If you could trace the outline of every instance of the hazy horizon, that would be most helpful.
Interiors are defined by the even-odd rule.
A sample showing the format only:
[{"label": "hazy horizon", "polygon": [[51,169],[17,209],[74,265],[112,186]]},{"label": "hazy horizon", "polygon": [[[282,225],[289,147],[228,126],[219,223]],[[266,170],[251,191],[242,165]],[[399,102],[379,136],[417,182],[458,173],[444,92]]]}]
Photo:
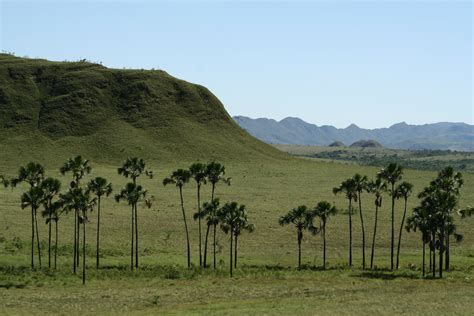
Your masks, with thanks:
[{"label": "hazy horizon", "polygon": [[361,126],[355,123],[351,123],[345,126],[337,126],[333,124],[328,123],[322,124],[317,124],[300,117],[292,116],[288,116],[280,118],[264,117],[253,117],[245,115],[232,115],[232,117],[246,117],[252,119],[268,119],[273,120],[279,122],[287,118],[294,118],[303,120],[307,123],[319,126],[333,126],[339,129],[345,129],[351,125],[355,125],[360,128],[367,129],[373,129],[388,128],[394,125],[402,123],[406,123],[408,125],[417,125],[415,126],[423,125],[427,125],[441,123],[467,124],[474,127],[474,124],[465,122],[457,121],[459,122],[453,121],[439,121],[435,122],[417,123],[412,123],[406,120],[392,123],[386,126],[370,127]]},{"label": "hazy horizon", "polygon": [[473,124],[472,2],[468,1],[444,2],[368,2],[338,1],[334,2],[234,1],[217,2],[167,1],[114,2],[108,1],[34,2],[2,0],[0,4],[0,48],[18,55],[58,60],[78,60],[84,58],[115,68],[161,69],[181,79],[206,86],[220,99],[232,116],[271,117],[278,119],[293,115],[316,125],[331,125],[342,128],[353,123],[365,128],[387,127],[402,121],[416,125],[443,121]]}]

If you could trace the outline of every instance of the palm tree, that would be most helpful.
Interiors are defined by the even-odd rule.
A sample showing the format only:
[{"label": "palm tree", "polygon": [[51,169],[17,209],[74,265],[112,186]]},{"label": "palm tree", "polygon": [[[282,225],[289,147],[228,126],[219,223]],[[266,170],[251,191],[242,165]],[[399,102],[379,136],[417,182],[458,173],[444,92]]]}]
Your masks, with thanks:
[{"label": "palm tree", "polygon": [[[136,223],[134,220],[134,210],[135,214],[138,209],[138,203],[143,201],[149,209],[151,206],[151,199],[147,199],[147,191],[143,189],[143,187],[134,183],[127,183],[125,187],[119,193],[115,195],[115,199],[118,203],[121,200],[125,200],[131,208],[131,215],[132,213],[131,222],[132,226],[131,233],[131,270],[133,270],[134,264],[134,228],[137,228]],[[135,268],[138,269],[138,237],[137,230],[135,230]]]},{"label": "palm tree", "polygon": [[392,203],[391,214],[391,270],[393,270],[394,262],[394,223],[395,201],[396,197],[395,186],[396,182],[402,179],[403,173],[403,168],[395,163],[390,163],[387,167],[382,169],[378,172],[377,177],[383,180],[385,180],[392,186],[390,191]]},{"label": "palm tree", "polygon": [[87,191],[95,194],[97,198],[97,222],[96,245],[96,268],[99,268],[100,240],[100,230],[101,200],[102,196],[109,196],[112,192],[112,184],[108,182],[105,178],[100,177],[96,177],[96,178],[90,181],[87,187]]},{"label": "palm tree", "polygon": [[[453,167],[449,166],[439,172],[437,178],[431,183],[437,186],[440,190],[444,191],[449,196],[453,196],[457,199],[460,194],[460,189],[463,187],[464,183],[461,173],[454,171]],[[446,241],[446,248],[445,267],[446,271],[449,271],[450,265],[450,230],[445,229],[447,233],[445,237]],[[453,213],[453,209],[449,209],[445,211],[449,214]]]},{"label": "palm tree", "polygon": [[81,179],[92,171],[89,160],[83,159],[80,155],[73,158],[69,158],[63,165],[60,169],[60,174],[64,175],[69,172],[72,173],[73,180],[70,184],[71,188],[79,187]]},{"label": "palm tree", "polygon": [[54,257],[54,268],[56,271],[57,265],[57,258],[58,240],[59,236],[58,227],[58,223],[63,209],[63,205],[62,201],[56,201],[51,204],[49,208],[44,211],[43,216],[44,217],[46,217],[46,224],[50,225],[49,224],[53,221],[55,222],[55,236]]},{"label": "palm tree", "polygon": [[361,221],[362,239],[362,251],[363,265],[363,269],[365,269],[365,263],[366,265],[365,256],[365,233],[363,216],[361,200],[361,193],[367,189],[368,181],[368,180],[367,176],[362,176],[358,173],[353,177],[354,181],[356,190],[357,191],[359,207],[359,212]]},{"label": "palm tree", "polygon": [[208,238],[211,226],[217,225],[219,222],[218,212],[219,208],[219,200],[220,199],[216,198],[210,202],[205,202],[202,207],[200,212],[194,214],[194,219],[202,218],[200,219],[206,219],[207,228],[205,237],[204,248],[204,259],[203,266],[207,268],[207,260]]},{"label": "palm tree", "polygon": [[233,240],[237,241],[237,236],[241,233],[242,229],[246,229],[253,232],[254,226],[248,223],[246,210],[244,205],[240,205],[236,202],[231,202],[226,204],[217,212],[221,222],[220,226],[223,232],[230,235],[230,266],[230,276],[233,277],[233,266],[235,266],[236,268],[237,260],[233,261],[233,253],[235,250],[235,255],[237,255],[237,248],[234,249],[233,244]]},{"label": "palm tree", "polygon": [[279,224],[282,226],[290,224],[294,224],[297,230],[298,254],[298,268],[302,267],[301,266],[301,244],[303,237],[303,230],[310,230],[313,234],[317,233],[317,229],[313,224],[314,217],[314,213],[310,210],[304,205],[302,205],[292,209],[285,215],[279,219]]},{"label": "palm tree", "polygon": [[244,205],[240,205],[242,206],[238,208],[239,212],[239,216],[238,219],[235,223],[234,228],[234,236],[235,240],[234,247],[234,268],[237,268],[238,246],[238,237],[245,231],[252,233],[255,229],[255,225],[248,222],[247,212]]},{"label": "palm tree", "polygon": [[190,246],[189,235],[184,206],[184,202],[183,198],[182,189],[185,184],[188,183],[191,177],[190,170],[178,169],[175,171],[173,171],[170,177],[163,180],[163,185],[165,186],[169,184],[175,184],[179,190],[183,220],[185,228],[187,245],[187,259],[188,269],[191,265],[190,252]]},{"label": "palm tree", "polygon": [[313,212],[314,216],[319,217],[322,223],[321,228],[323,239],[323,269],[326,269],[326,225],[327,221],[329,218],[337,213],[337,211],[336,207],[331,205],[329,202],[325,201],[320,201],[313,210]]},{"label": "palm tree", "polygon": [[377,228],[378,220],[378,211],[382,204],[382,200],[383,194],[387,189],[387,183],[379,178],[370,182],[369,182],[367,187],[367,191],[375,195],[375,202],[374,200],[375,208],[375,212],[374,227],[372,243],[371,254],[371,259],[370,268],[373,269],[373,265],[375,249],[375,244]]},{"label": "palm tree", "polygon": [[356,188],[356,184],[353,178],[349,178],[341,183],[338,187],[333,188],[333,193],[336,194],[343,193],[349,202],[349,207],[348,211],[349,217],[349,266],[352,266],[352,215],[353,211],[352,206],[352,201],[357,201],[357,197],[358,197]]},{"label": "palm tree", "polygon": [[[426,244],[431,242],[430,223],[431,214],[429,209],[424,208],[423,206],[419,206],[414,209],[412,215],[407,218],[406,229],[409,233],[412,230],[416,232],[418,229],[422,235],[421,237],[422,245],[422,272],[423,278],[425,275],[425,252]],[[430,255],[430,262],[431,260],[431,253]]]},{"label": "palm tree", "polygon": [[73,272],[76,273],[77,262],[79,262],[79,243],[77,231],[80,227],[76,226],[79,222],[81,215],[82,210],[85,204],[85,193],[83,189],[78,187],[74,187],[69,189],[66,193],[60,195],[60,200],[66,212],[74,212],[74,238],[73,265]]},{"label": "palm tree", "polygon": [[48,216],[47,220],[48,228],[48,267],[51,268],[51,250],[52,228],[52,216],[54,213],[53,205],[53,201],[54,197],[58,195],[60,191],[61,187],[61,182],[57,179],[49,177],[40,183],[39,187],[43,190],[44,194],[44,198],[43,203],[45,211],[44,215]]},{"label": "palm tree", "polygon": [[[197,188],[197,213],[201,213],[200,190],[202,184],[206,184],[206,179],[207,175],[206,170],[206,165],[201,163],[195,163],[190,166],[189,170],[191,174],[191,177],[195,180]],[[200,268],[202,268],[202,236],[201,221],[201,217],[197,216],[198,221],[199,237],[199,260]]]},{"label": "palm tree", "polygon": [[[70,188],[76,188],[80,186],[80,182],[85,175],[89,174],[92,170],[89,160],[83,158],[83,157],[79,155],[69,159],[60,167],[59,171],[63,176],[67,173],[71,173],[73,178],[70,184]],[[75,213],[75,225],[76,239],[74,243],[75,249],[74,254],[75,262],[76,266],[79,266],[79,244],[80,232],[79,221],[80,213]]]},{"label": "palm tree", "polygon": [[399,198],[403,198],[404,200],[404,211],[401,224],[399,233],[399,237],[397,249],[396,268],[397,270],[399,267],[399,256],[400,252],[401,242],[402,233],[405,221],[407,209],[407,201],[410,196],[411,196],[413,190],[413,186],[410,182],[405,181],[398,185],[398,186],[395,191],[397,199]]},{"label": "palm tree", "polygon": [[[122,175],[126,178],[131,178],[133,183],[136,184],[137,178],[141,176],[144,173],[148,178],[153,179],[153,171],[146,169],[146,165],[144,160],[140,158],[134,157],[128,157],[117,170],[119,175]],[[135,204],[132,208],[132,226],[134,222],[136,227],[132,227],[132,234],[135,233],[135,244],[136,242],[135,251],[135,264],[137,269],[138,267],[138,216]]]},{"label": "palm tree", "polygon": [[[21,208],[24,209],[27,207],[31,207],[32,221],[31,249],[31,266],[34,270],[34,254],[35,232],[35,215],[38,209],[43,202],[44,197],[44,193],[42,189],[38,187],[33,186],[26,192],[21,196]],[[39,246],[38,242],[38,253],[40,253]]]},{"label": "palm tree", "polygon": [[[208,163],[206,167],[207,180],[211,183],[211,203],[214,199],[216,185],[220,182],[230,185],[231,178],[225,178],[225,167],[221,164],[217,162],[213,161]],[[216,267],[216,231],[217,223],[213,225],[213,262],[214,270]],[[205,263],[207,258],[204,258]]]},{"label": "palm tree", "polygon": [[[19,168],[18,175],[17,177],[12,179],[11,182],[12,187],[16,187],[19,183],[24,182],[30,185],[30,188],[37,187],[41,182],[44,178],[45,170],[43,166],[39,163],[29,162],[24,168],[23,166]],[[40,246],[39,233],[37,219],[37,208],[33,211],[32,209],[32,219],[34,227],[32,228],[33,234],[36,230],[36,236],[38,247],[38,253],[39,265],[41,269],[41,251]]]}]

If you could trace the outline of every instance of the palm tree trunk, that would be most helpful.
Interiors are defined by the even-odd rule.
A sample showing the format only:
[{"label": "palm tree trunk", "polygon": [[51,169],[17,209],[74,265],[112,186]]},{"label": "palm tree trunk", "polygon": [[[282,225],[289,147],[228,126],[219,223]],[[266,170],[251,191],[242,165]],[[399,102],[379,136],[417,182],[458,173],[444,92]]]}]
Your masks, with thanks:
[{"label": "palm tree trunk", "polygon": [[79,218],[80,214],[78,211],[77,214],[77,249],[76,254],[77,252],[76,262],[76,266],[79,267],[80,259],[80,223]]},{"label": "palm tree trunk", "polygon": [[362,212],[361,201],[361,192],[358,193],[359,203],[359,212],[361,221],[362,235],[362,249],[363,265],[363,269],[365,269],[366,262],[365,259],[365,233],[363,216]]},{"label": "palm tree trunk", "polygon": [[82,282],[83,286],[85,284],[86,274],[86,263],[85,265],[86,259],[86,216],[84,211],[83,216],[83,257],[82,278]]},{"label": "palm tree trunk", "polygon": [[237,266],[237,250],[238,240],[238,236],[236,233],[235,238],[235,242],[234,249],[235,247],[234,258],[234,267],[236,270]]},{"label": "palm tree trunk", "polygon": [[100,220],[101,202],[101,198],[99,194],[98,199],[98,206],[97,223],[97,227],[96,246],[96,268],[99,268],[99,252],[100,234]]},{"label": "palm tree trunk", "polygon": [[213,227],[213,266],[215,270],[216,268],[216,224],[214,224]]},{"label": "palm tree trunk", "polygon": [[77,245],[76,247],[77,241],[77,231],[76,233],[77,227],[77,211],[75,211],[74,216],[74,242],[73,249],[74,247],[73,256],[73,272],[76,273],[76,265],[77,249]]},{"label": "palm tree trunk", "polygon": [[232,256],[233,250],[233,227],[231,227],[230,234],[230,277],[234,276],[233,275],[233,270],[232,272],[233,264],[233,260]]},{"label": "palm tree trunk", "polygon": [[[199,259],[200,269],[202,269],[202,239],[201,222],[201,218],[199,215],[198,220],[199,238]],[[199,214],[201,210],[200,195],[200,184],[197,184],[197,198],[198,208],[198,212]]]},{"label": "palm tree trunk", "polygon": [[443,276],[443,264],[444,242],[444,221],[442,224],[440,235],[440,239],[439,237],[440,242],[439,261],[439,277],[442,278]]},{"label": "palm tree trunk", "polygon": [[352,266],[352,199],[349,199],[349,232],[350,236],[349,241],[349,266]]},{"label": "palm tree trunk", "polygon": [[391,219],[391,270],[393,270],[394,264],[394,217],[395,199],[394,188],[394,184],[392,181],[392,200]]},{"label": "palm tree trunk", "polygon": [[180,185],[179,189],[180,193],[181,204],[183,219],[185,226],[186,237],[187,247],[187,261],[188,267],[189,269],[191,265],[190,252],[190,245],[188,229],[187,224],[185,211],[184,207],[184,203],[182,191],[182,187]]},{"label": "palm tree trunk", "polygon": [[403,229],[405,219],[406,215],[407,207],[407,199],[405,199],[404,211],[401,224],[399,233],[399,237],[397,249],[396,268],[397,269],[399,269],[399,259],[401,244],[401,240]]},{"label": "palm tree trunk", "polygon": [[450,237],[449,233],[446,233],[445,241],[446,245],[445,262],[445,271],[449,271],[450,267]]},{"label": "palm tree trunk", "polygon": [[34,217],[34,208],[33,206],[31,210],[32,222],[32,229],[31,246],[31,267],[33,271],[34,269],[34,244],[35,234]]},{"label": "palm tree trunk", "polygon": [[435,233],[433,233],[433,238],[432,236],[433,244],[433,252],[432,269],[432,274],[433,278],[435,277],[436,267],[436,245],[435,240],[436,242]]},{"label": "palm tree trunk", "polygon": [[137,270],[139,266],[139,262],[138,243],[138,208],[136,203],[135,206],[135,266]]},{"label": "palm tree trunk", "polygon": [[422,272],[424,278],[425,276],[425,243],[423,239],[422,240],[422,244],[423,242],[422,249]]},{"label": "palm tree trunk", "polygon": [[210,230],[210,224],[208,224],[207,227],[206,235],[205,239],[204,250],[204,268],[208,267],[207,266],[207,257],[208,241],[208,237]]},{"label": "palm tree trunk", "polygon": [[57,257],[58,239],[58,222],[56,219],[55,224],[55,242],[54,259],[54,268],[56,271],[57,265]]},{"label": "palm tree trunk", "polygon": [[49,212],[48,221],[48,268],[51,268],[51,246],[52,230],[51,215]]},{"label": "palm tree trunk", "polygon": [[38,252],[38,258],[39,266],[41,269],[42,264],[41,263],[41,254],[40,243],[38,227],[37,215],[37,211],[35,208],[35,215],[34,213],[35,219],[35,224],[36,236]]},{"label": "palm tree trunk", "polygon": [[131,258],[130,267],[133,272],[134,264],[134,206],[132,203],[131,208],[131,223],[132,227],[131,234]]},{"label": "palm tree trunk", "polygon": [[326,220],[324,220],[322,225],[323,235],[323,269],[326,269],[326,229],[325,231],[326,225]]},{"label": "palm tree trunk", "polygon": [[298,248],[298,268],[302,267],[301,266],[301,245],[302,233],[299,228],[297,232]]},{"label": "palm tree trunk", "polygon": [[377,229],[378,215],[378,204],[376,204],[375,216],[374,227],[373,238],[372,242],[371,257],[371,261],[370,268],[373,269],[373,265],[375,248],[376,233]]}]

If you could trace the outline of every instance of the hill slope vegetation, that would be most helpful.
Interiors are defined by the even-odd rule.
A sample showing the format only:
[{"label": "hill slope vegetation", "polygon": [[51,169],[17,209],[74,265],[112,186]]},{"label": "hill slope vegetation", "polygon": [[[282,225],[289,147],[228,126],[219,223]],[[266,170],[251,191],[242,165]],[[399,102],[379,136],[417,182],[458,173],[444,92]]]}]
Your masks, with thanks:
[{"label": "hill slope vegetation", "polygon": [[[48,158],[59,161],[72,154],[81,153],[89,157],[109,162],[122,160],[127,154],[139,155],[145,158],[161,160],[227,158],[232,157],[242,159],[255,156],[276,157],[286,157],[278,151],[248,135],[230,117],[222,104],[207,88],[174,78],[165,72],[157,70],[127,70],[109,69],[101,65],[84,61],[74,62],[53,62],[45,60],[20,58],[0,53],[0,150],[3,160],[14,160],[18,157],[35,158]],[[54,149],[55,155],[48,155]]]}]

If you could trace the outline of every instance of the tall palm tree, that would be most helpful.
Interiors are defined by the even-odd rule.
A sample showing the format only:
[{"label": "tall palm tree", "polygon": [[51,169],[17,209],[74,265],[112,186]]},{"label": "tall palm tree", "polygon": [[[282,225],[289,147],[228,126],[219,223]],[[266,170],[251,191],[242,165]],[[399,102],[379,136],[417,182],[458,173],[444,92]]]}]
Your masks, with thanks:
[{"label": "tall palm tree", "polygon": [[[228,185],[230,185],[231,178],[225,178],[225,168],[223,164],[213,161],[208,163],[206,167],[207,180],[211,183],[211,201],[213,201],[215,197],[215,189],[218,183],[222,182]],[[217,223],[213,225],[213,262],[214,270],[216,267],[216,233]],[[203,260],[206,261],[206,258]]]},{"label": "tall palm tree", "polygon": [[48,267],[51,268],[51,251],[52,229],[52,216],[55,211],[53,208],[53,199],[59,194],[61,187],[61,182],[57,179],[49,177],[40,183],[39,187],[43,190],[44,196],[43,204],[45,211],[44,215],[48,216],[47,217],[48,231]]},{"label": "tall palm tree", "polygon": [[[78,155],[78,156],[70,158],[61,166],[59,170],[62,175],[69,173],[73,174],[72,175],[72,181],[70,184],[70,188],[76,188],[80,186],[80,181],[88,174],[92,171],[92,168],[89,160],[83,158],[82,156]],[[79,251],[80,225],[79,221],[80,213],[75,213],[75,225],[76,239],[74,243],[75,249],[74,254],[74,258],[76,266],[79,266]]]},{"label": "tall palm tree", "polygon": [[375,203],[375,211],[374,226],[372,243],[370,268],[373,269],[374,256],[375,250],[375,245],[377,228],[378,220],[378,213],[379,209],[382,205],[383,193],[387,191],[387,186],[386,182],[379,178],[368,182],[367,191],[375,195],[374,205]]},{"label": "tall palm tree", "polygon": [[[77,223],[81,223],[83,215],[84,209],[92,204],[93,200],[91,200],[89,194],[85,192],[82,188],[74,187],[69,189],[66,193],[60,195],[60,202],[62,203],[63,207],[66,212],[73,212],[77,221]],[[79,240],[77,240],[77,230],[74,233],[74,251],[75,255],[73,265],[73,271],[75,274],[77,265],[76,263],[79,259],[79,253],[77,245],[79,244]],[[81,226],[75,228],[79,229]],[[85,238],[85,236],[82,237]]]},{"label": "tall palm tree", "polygon": [[333,193],[337,195],[337,194],[341,193],[345,195],[349,202],[348,214],[349,216],[349,266],[352,266],[352,215],[353,211],[352,206],[352,201],[357,201],[357,197],[358,197],[356,188],[356,184],[353,178],[349,178],[341,183],[338,187],[333,188]]},{"label": "tall palm tree", "polygon": [[332,216],[336,215],[337,211],[336,207],[331,205],[329,202],[325,201],[320,201],[313,210],[313,212],[314,216],[319,217],[321,221],[322,225],[321,224],[321,229],[323,240],[323,269],[326,269],[326,228],[327,220]]},{"label": "tall palm tree", "polygon": [[[439,172],[437,178],[431,183],[437,186],[440,190],[444,191],[448,196],[453,196],[457,199],[460,194],[460,189],[464,186],[464,181],[461,173],[454,171],[453,167],[449,166]],[[446,271],[449,271],[450,265],[450,230],[446,230],[447,233],[445,237],[446,241],[446,246],[445,267]],[[445,210],[448,214],[452,214],[454,209]]]},{"label": "tall palm tree", "polygon": [[[425,275],[425,252],[426,244],[431,242],[430,223],[429,224],[431,217],[430,210],[423,207],[424,206],[419,206],[414,209],[412,214],[407,218],[406,229],[409,233],[412,230],[416,232],[418,229],[421,233],[422,249],[422,272],[423,278]],[[430,255],[430,262],[431,260],[431,253]]]},{"label": "tall palm tree", "polygon": [[[200,191],[202,184],[206,184],[207,173],[206,172],[206,165],[201,163],[195,163],[190,166],[189,170],[191,174],[191,177],[195,180],[197,189],[197,213],[201,213],[201,202]],[[198,221],[199,237],[199,260],[200,268],[202,268],[203,261],[202,260],[202,236],[201,221],[201,217],[197,216]]]},{"label": "tall palm tree", "polygon": [[[17,177],[12,179],[11,182],[12,187],[16,187],[19,183],[24,182],[29,184],[30,188],[37,187],[41,182],[44,178],[45,170],[43,166],[38,163],[31,162],[24,166],[20,167],[18,173]],[[33,229],[33,233],[36,232],[36,237],[38,248],[38,258],[40,269],[41,267],[41,253],[39,235],[37,216],[37,207],[34,212],[32,209],[32,219],[34,227]]]},{"label": "tall palm tree", "polygon": [[[34,269],[34,255],[35,233],[35,215],[37,211],[43,202],[44,197],[44,193],[42,189],[38,187],[33,186],[26,192],[21,196],[21,208],[24,209],[27,207],[31,207],[32,221],[31,249],[31,268]],[[39,251],[39,243],[38,246],[38,253]]]},{"label": "tall palm tree", "polygon": [[100,234],[101,204],[101,200],[102,196],[109,196],[112,192],[112,184],[104,178],[100,177],[96,177],[95,179],[91,180],[88,184],[87,188],[87,192],[91,192],[95,194],[97,198],[97,221],[96,244],[96,268],[99,268],[100,241]]},{"label": "tall palm tree", "polygon": [[218,215],[220,219],[220,226],[223,232],[230,235],[230,265],[229,263],[230,271],[230,276],[233,277],[233,266],[236,267],[237,261],[235,257],[234,258],[236,260],[233,260],[233,252],[237,255],[237,248],[234,249],[233,244],[233,240],[237,241],[237,237],[242,231],[242,229],[246,229],[253,232],[254,226],[248,223],[247,215],[245,205],[240,205],[236,202],[231,202],[226,204],[218,211]]},{"label": "tall palm tree", "polygon": [[[122,175],[126,178],[131,178],[133,183],[137,185],[137,178],[144,174],[149,178],[152,179],[154,175],[152,171],[146,169],[146,165],[144,160],[140,158],[134,157],[128,157],[117,170],[119,175]],[[136,242],[135,251],[135,264],[138,269],[138,216],[136,208],[136,205],[132,205],[132,224],[136,225],[132,229],[132,234],[135,233],[135,244]]]},{"label": "tall palm tree", "polygon": [[163,179],[163,185],[165,186],[169,184],[175,184],[179,190],[183,220],[185,228],[186,235],[187,249],[187,260],[188,268],[192,267],[191,266],[190,247],[189,235],[185,212],[183,196],[182,191],[184,185],[190,181],[191,175],[190,170],[178,169],[175,171],[173,171],[170,177]]},{"label": "tall palm tree", "polygon": [[393,270],[394,264],[394,220],[395,204],[396,194],[395,189],[395,185],[398,181],[402,179],[403,173],[403,168],[399,165],[395,163],[390,163],[387,167],[382,169],[378,172],[377,177],[384,180],[391,185],[390,193],[392,202],[391,206],[391,270]]},{"label": "tall palm tree", "polygon": [[297,207],[290,210],[286,215],[282,216],[279,220],[279,224],[282,226],[290,224],[294,224],[297,230],[298,254],[298,268],[302,267],[301,266],[301,244],[303,237],[303,230],[310,230],[314,235],[317,231],[316,227],[313,224],[314,217],[314,213],[310,210],[304,205],[302,205]]},{"label": "tall palm tree", "polygon": [[238,237],[245,231],[252,233],[255,229],[255,225],[251,223],[249,223],[247,213],[247,211],[244,205],[240,205],[242,206],[238,208],[239,212],[239,216],[238,219],[235,223],[234,228],[234,237],[235,241],[234,246],[234,268],[237,268],[238,248]]},{"label": "tall palm tree", "polygon": [[[131,270],[133,270],[134,264],[134,236],[135,238],[135,268],[138,269],[138,234],[134,235],[134,228],[138,228],[133,224],[136,224],[134,215],[134,211],[136,212],[138,209],[138,202],[145,202],[145,204],[149,209],[151,206],[151,199],[147,199],[147,191],[143,189],[143,187],[132,182],[133,183],[127,183],[125,187],[117,194],[115,195],[115,199],[118,203],[121,200],[125,200],[131,208],[132,213],[131,222],[132,226],[131,233]],[[135,229],[135,233],[138,231]]]},{"label": "tall palm tree", "polygon": [[367,190],[368,180],[367,176],[361,176],[359,173],[355,174],[353,178],[358,197],[359,209],[360,218],[361,222],[362,238],[362,248],[363,268],[364,270],[366,265],[365,254],[365,233],[364,224],[363,213],[362,209],[361,196],[362,192]]},{"label": "tall palm tree", "polygon": [[218,209],[219,211],[219,200],[220,199],[216,198],[210,202],[205,202],[202,207],[200,212],[194,214],[194,219],[202,218],[206,220],[207,228],[205,237],[204,248],[204,257],[203,266],[207,268],[207,259],[208,239],[211,226],[217,225],[219,222]]},{"label": "tall palm tree", "polygon": [[397,249],[396,265],[396,269],[400,268],[399,267],[399,259],[401,243],[401,239],[407,211],[407,203],[408,199],[411,195],[413,190],[413,186],[410,182],[405,181],[398,185],[398,186],[395,191],[396,191],[396,195],[397,199],[399,198],[403,198],[404,200],[404,211],[402,219],[399,233],[399,237]]},{"label": "tall palm tree", "polygon": [[46,217],[46,224],[49,225],[50,223],[54,221],[55,225],[55,235],[54,256],[54,268],[56,271],[57,265],[57,261],[58,239],[59,239],[58,224],[59,220],[62,213],[63,208],[63,204],[61,200],[59,201],[54,201],[47,210],[46,208],[43,214],[43,217]]}]

